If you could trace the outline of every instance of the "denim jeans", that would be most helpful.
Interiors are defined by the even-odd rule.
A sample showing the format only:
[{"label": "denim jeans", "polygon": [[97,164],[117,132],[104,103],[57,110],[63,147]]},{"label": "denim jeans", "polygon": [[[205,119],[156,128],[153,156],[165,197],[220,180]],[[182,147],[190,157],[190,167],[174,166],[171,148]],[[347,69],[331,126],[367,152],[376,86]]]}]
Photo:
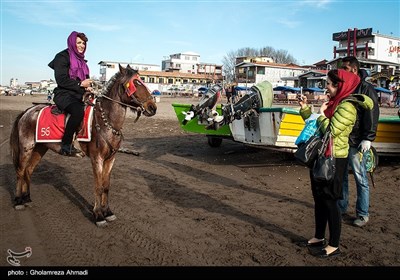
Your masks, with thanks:
[{"label": "denim jeans", "polygon": [[[369,216],[369,186],[368,175],[365,167],[366,163],[366,157],[362,157],[360,160],[360,154],[357,148],[353,147],[350,147],[349,152],[349,160],[348,165],[352,168],[356,184],[357,193],[356,208],[356,213],[357,217],[362,216],[364,217]],[[347,211],[349,199],[348,169],[346,169],[344,175],[343,180],[344,178],[342,191],[343,199],[338,202],[341,212],[344,213]]]}]

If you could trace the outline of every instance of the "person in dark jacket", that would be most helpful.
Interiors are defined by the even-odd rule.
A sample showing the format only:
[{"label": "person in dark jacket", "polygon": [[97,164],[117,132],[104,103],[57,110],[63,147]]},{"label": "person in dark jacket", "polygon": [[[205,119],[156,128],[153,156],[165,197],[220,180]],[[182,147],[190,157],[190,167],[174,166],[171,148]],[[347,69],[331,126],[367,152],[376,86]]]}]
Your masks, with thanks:
[{"label": "person in dark jacket", "polygon": [[[357,189],[356,212],[356,218],[353,222],[353,225],[360,227],[364,226],[369,220],[369,184],[366,167],[366,163],[367,157],[362,156],[371,148],[371,142],[375,141],[379,116],[379,110],[378,95],[372,84],[368,83],[365,79],[368,75],[364,69],[360,69],[359,61],[353,56],[343,57],[341,68],[347,71],[358,75],[361,80],[357,88],[354,93],[368,95],[373,101],[373,110],[365,110],[361,107],[357,107],[357,120],[351,133],[349,139],[349,165],[353,171]],[[344,173],[343,194],[343,199],[338,202],[343,215],[347,212],[349,197],[348,170]]]},{"label": "person in dark jacket", "polygon": [[60,154],[70,156],[74,156],[82,152],[73,146],[73,138],[75,133],[83,119],[84,113],[84,109],[83,96],[86,91],[93,92],[91,85],[92,81],[89,77],[89,68],[84,56],[86,49],[88,39],[84,33],[74,31],[68,36],[67,43],[68,48],[58,53],[49,65],[54,71],[57,86],[54,90],[54,101],[58,108],[63,111],[70,114],[62,140]]}]

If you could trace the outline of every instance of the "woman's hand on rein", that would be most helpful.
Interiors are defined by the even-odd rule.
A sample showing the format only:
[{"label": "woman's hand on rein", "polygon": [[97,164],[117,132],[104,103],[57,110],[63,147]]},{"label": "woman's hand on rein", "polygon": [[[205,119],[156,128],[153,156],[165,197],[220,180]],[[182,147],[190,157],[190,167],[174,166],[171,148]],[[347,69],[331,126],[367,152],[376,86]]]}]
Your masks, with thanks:
[{"label": "woman's hand on rein", "polygon": [[88,88],[91,87],[91,86],[93,82],[94,81],[90,79],[86,79],[80,82],[80,86],[83,87],[88,91]]}]

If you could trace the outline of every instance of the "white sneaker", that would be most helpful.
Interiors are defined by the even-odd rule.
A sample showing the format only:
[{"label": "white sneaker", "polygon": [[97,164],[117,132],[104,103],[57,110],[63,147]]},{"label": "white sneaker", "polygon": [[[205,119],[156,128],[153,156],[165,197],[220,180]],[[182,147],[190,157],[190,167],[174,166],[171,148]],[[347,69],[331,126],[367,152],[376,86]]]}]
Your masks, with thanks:
[{"label": "white sneaker", "polygon": [[367,216],[363,217],[365,216],[359,216],[358,218],[354,220],[353,225],[358,227],[362,227],[369,221],[369,217]]}]

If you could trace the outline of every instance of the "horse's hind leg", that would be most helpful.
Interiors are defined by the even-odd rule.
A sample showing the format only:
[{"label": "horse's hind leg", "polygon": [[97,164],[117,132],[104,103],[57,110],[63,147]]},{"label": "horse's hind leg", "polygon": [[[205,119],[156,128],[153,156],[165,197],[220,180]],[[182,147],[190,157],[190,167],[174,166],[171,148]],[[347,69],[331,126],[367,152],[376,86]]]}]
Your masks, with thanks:
[{"label": "horse's hind leg", "polygon": [[33,147],[29,149],[22,148],[20,153],[18,156],[19,160],[16,172],[17,178],[15,194],[14,203],[14,208],[17,210],[21,210],[25,208],[25,203],[30,201],[30,190],[29,186],[30,182],[29,183],[30,176],[27,177],[27,167],[31,158],[33,151]]},{"label": "horse's hind leg", "polygon": [[20,163],[17,173],[17,184],[15,198],[15,206],[14,206],[16,210],[21,210],[25,208],[31,201],[30,194],[30,183],[32,174],[35,168],[38,164],[43,156],[47,152],[48,148],[43,145],[41,145],[27,151],[26,150]]},{"label": "horse's hind leg", "polygon": [[47,146],[41,145],[37,145],[34,149],[31,156],[29,163],[26,169],[26,178],[28,178],[27,191],[27,196],[25,197],[26,201],[24,201],[25,204],[31,202],[30,195],[30,187],[31,177],[33,173],[34,170],[41,160],[48,150]]}]

